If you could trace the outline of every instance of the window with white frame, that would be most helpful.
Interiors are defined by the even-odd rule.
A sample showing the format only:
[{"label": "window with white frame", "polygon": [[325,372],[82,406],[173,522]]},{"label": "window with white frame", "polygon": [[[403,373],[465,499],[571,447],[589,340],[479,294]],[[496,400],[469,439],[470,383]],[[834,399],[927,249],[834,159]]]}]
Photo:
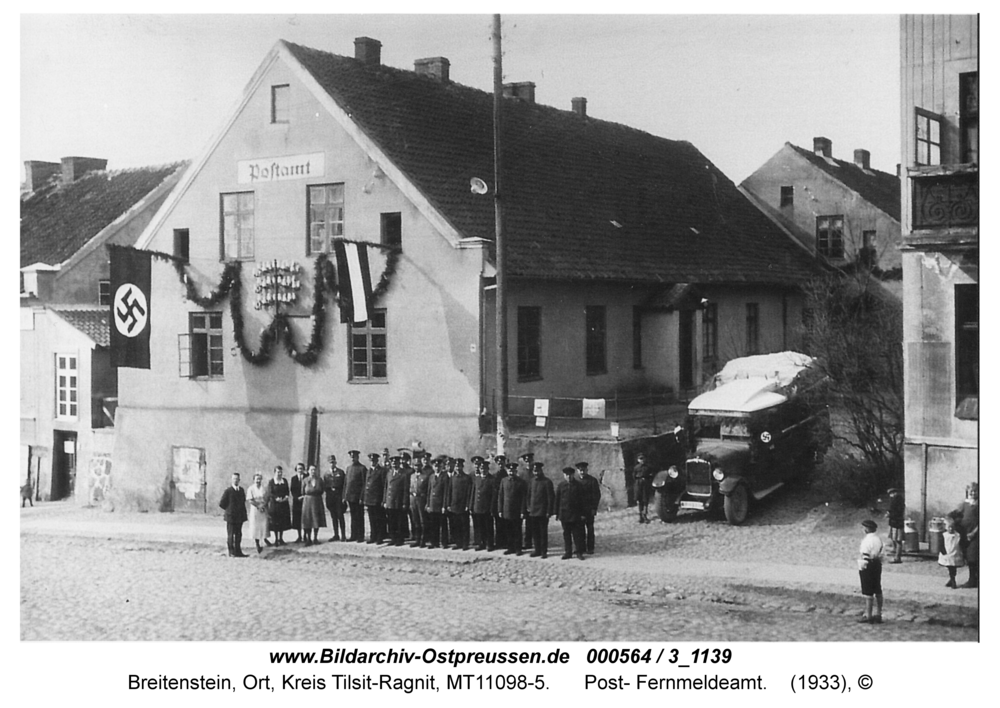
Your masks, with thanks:
[{"label": "window with white frame", "polygon": [[78,357],[74,354],[56,354],[56,419],[77,419],[79,415],[78,400],[79,393],[78,378]]},{"label": "window with white frame", "polygon": [[328,253],[332,251],[332,243],[334,239],[343,237],[344,229],[344,184],[317,185],[309,186],[307,197],[308,201],[309,227],[308,254]]},{"label": "window with white frame", "polygon": [[349,338],[351,343],[350,376],[351,381],[387,381],[387,344],[386,309],[377,309],[372,312],[370,319],[363,324],[351,324]]},{"label": "window with white frame", "polygon": [[942,118],[938,115],[916,107],[915,112],[915,161],[917,165],[929,166],[942,164],[941,149]]},{"label": "window with white frame", "polygon": [[817,239],[816,243],[818,252],[831,259],[844,259],[844,219],[841,214],[836,216],[823,216],[817,217]]},{"label": "window with white frame", "polygon": [[221,232],[220,236],[222,256],[222,260],[252,260],[254,256],[254,233],[255,229],[254,214],[254,192],[241,192],[221,194],[220,206],[221,210]]},{"label": "window with white frame", "polygon": [[222,312],[191,312],[189,316],[189,332],[178,336],[179,358],[179,375],[188,378],[222,378],[224,374],[224,359],[222,317]]}]

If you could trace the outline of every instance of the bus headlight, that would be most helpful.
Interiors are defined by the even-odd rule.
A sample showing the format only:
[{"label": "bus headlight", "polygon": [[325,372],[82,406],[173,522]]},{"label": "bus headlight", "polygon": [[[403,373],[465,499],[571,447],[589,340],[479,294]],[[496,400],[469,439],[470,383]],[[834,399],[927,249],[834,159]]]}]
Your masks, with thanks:
[{"label": "bus headlight", "polygon": [[713,478],[717,481],[722,481],[725,475],[721,468],[715,468],[712,473]]},{"label": "bus headlight", "polygon": [[676,466],[672,465],[667,471],[669,478],[675,479],[679,476],[679,472]]}]

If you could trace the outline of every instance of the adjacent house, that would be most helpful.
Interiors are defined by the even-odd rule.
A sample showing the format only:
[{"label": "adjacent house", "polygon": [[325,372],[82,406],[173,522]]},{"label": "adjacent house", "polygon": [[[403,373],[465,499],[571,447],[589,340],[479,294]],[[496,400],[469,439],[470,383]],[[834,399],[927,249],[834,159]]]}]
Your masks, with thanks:
[{"label": "adjacent house", "polygon": [[[451,82],[448,58],[416,59],[413,71],[384,66],[378,40],[361,37],[351,58],[279,41],[250,80],[238,108],[186,174],[137,244],[152,251],[150,369],[121,369],[114,461],[117,488],[153,508],[206,510],[234,472],[269,468],[356,448],[367,452],[419,440],[431,451],[467,455],[490,447],[496,401],[493,95]],[[793,348],[803,303],[799,286],[815,274],[815,263],[690,143],[662,138],[588,115],[583,97],[564,110],[536,103],[534,83],[507,84],[502,119],[503,215],[507,247],[510,394],[515,398],[606,398],[622,391],[659,390],[684,398],[731,356]],[[362,320],[354,321],[367,287],[376,295]]]},{"label": "adjacent house", "polygon": [[927,520],[953,509],[963,500],[966,486],[979,477],[979,92],[979,16],[908,15],[901,18],[901,119],[905,178],[902,185],[903,285],[905,378],[905,492],[908,511],[925,531]]},{"label": "adjacent house", "polygon": [[833,158],[832,141],[824,137],[815,137],[811,150],[787,143],[742,183],[739,187],[810,251],[834,266],[857,264],[899,277],[901,265],[900,247],[900,176],[873,169],[870,165],[870,151],[856,148],[852,162]]},{"label": "adjacent house", "polygon": [[84,504],[102,496],[110,480],[118,383],[116,370],[110,366],[108,318],[110,300],[107,243],[133,245],[179,177],[179,165],[109,171],[106,160],[69,156],[60,162],[27,161],[20,205],[20,256],[21,286],[20,309],[20,484],[31,483],[35,498],[49,500],[73,498]]}]

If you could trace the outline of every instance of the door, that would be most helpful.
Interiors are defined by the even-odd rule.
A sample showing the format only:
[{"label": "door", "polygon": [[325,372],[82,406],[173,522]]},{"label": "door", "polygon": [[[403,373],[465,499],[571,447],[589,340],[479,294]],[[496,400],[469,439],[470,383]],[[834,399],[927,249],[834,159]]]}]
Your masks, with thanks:
[{"label": "door", "polygon": [[50,499],[54,501],[72,497],[75,485],[77,456],[77,432],[54,430],[53,463]]},{"label": "door", "polygon": [[679,386],[682,391],[693,389],[695,377],[694,366],[695,359],[694,352],[694,342],[695,310],[680,310],[679,315]]}]

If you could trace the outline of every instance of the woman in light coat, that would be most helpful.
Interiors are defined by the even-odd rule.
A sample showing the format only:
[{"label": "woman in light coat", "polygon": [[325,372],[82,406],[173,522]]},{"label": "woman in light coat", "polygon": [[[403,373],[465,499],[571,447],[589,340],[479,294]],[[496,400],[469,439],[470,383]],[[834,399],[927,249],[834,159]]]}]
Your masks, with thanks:
[{"label": "woman in light coat", "polygon": [[250,535],[253,539],[258,553],[262,553],[262,542],[266,540],[268,535],[267,492],[263,484],[263,473],[255,472],[253,482],[247,491],[246,496],[249,507],[249,513],[248,518]]}]

